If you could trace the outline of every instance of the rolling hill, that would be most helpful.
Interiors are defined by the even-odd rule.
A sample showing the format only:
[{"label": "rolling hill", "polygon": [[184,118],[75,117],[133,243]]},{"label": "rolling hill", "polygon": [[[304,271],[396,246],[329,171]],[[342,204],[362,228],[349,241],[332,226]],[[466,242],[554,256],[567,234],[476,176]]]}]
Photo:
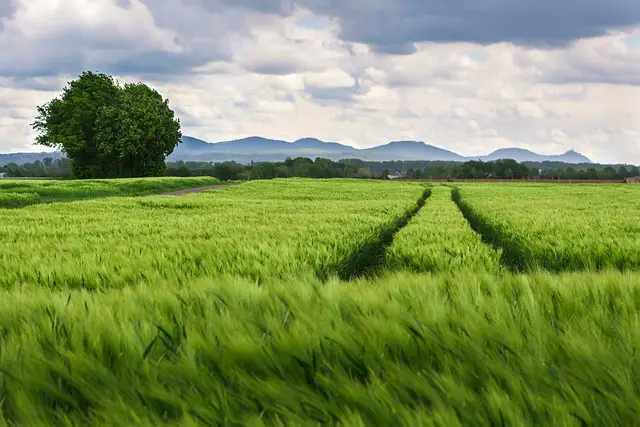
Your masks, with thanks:
[{"label": "rolling hill", "polygon": [[502,159],[512,159],[521,162],[533,162],[554,161],[568,163],[591,163],[591,160],[585,156],[573,150],[567,151],[566,153],[558,155],[543,155],[535,153],[529,150],[517,148],[506,148],[497,150],[490,154],[479,158],[481,160],[486,161],[490,161]]},{"label": "rolling hill", "polygon": [[570,163],[592,163],[589,159],[573,150],[559,155],[544,155],[520,148],[508,148],[495,151],[485,156],[465,157],[454,152],[417,141],[396,141],[383,145],[366,149],[359,149],[334,142],[326,142],[313,138],[305,138],[290,142],[254,136],[238,140],[210,143],[191,137],[183,137],[183,141],[169,158],[170,161],[182,160],[203,161],[227,161],[234,160],[240,162],[261,161],[281,161],[288,157],[323,157],[335,160],[354,158],[370,161],[409,160],[427,160],[456,161],[479,160],[488,161],[509,158],[522,162],[531,162],[554,161]]},{"label": "rolling hill", "polygon": [[364,156],[363,160],[381,161],[392,160],[431,160],[454,161],[465,161],[465,158],[453,152],[420,142],[414,141],[395,141],[388,144],[368,149],[358,150]]},{"label": "rolling hill", "polygon": [[[211,143],[189,136],[183,136],[182,141],[169,157],[167,161],[235,161],[244,163],[266,161],[282,161],[288,157],[307,157],[311,158],[322,157],[336,160],[355,158],[368,161],[412,160],[451,161],[463,162],[470,160],[488,161],[509,158],[521,162],[537,162],[550,161],[576,164],[581,163],[592,163],[590,159],[573,150],[557,155],[544,155],[520,148],[507,148],[497,150],[485,156],[476,156],[466,157],[451,151],[417,141],[397,141],[366,149],[359,149],[335,142],[327,142],[313,138],[303,138],[292,142],[270,139],[254,136],[237,140]],[[13,162],[19,164],[29,163],[48,157],[56,158],[64,156],[58,152],[43,152],[41,153],[22,153],[0,154],[0,166]]]}]

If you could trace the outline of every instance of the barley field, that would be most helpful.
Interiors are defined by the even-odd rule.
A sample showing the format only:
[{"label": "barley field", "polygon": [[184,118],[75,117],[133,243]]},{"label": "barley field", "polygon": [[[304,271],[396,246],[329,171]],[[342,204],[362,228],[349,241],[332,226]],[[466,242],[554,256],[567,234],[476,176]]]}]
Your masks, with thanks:
[{"label": "barley field", "polygon": [[640,268],[640,193],[635,186],[622,184],[601,186],[587,185],[572,185],[560,186],[537,184],[509,185],[499,186],[465,185],[456,190],[455,196],[461,209],[474,227],[492,243],[503,250],[503,261],[512,268],[525,271],[539,268],[557,272],[586,270],[627,269],[635,270]]},{"label": "barley field", "polygon": [[[30,206],[0,205],[0,426],[339,425],[350,426],[636,425],[640,406],[640,267],[638,262],[640,187],[509,184],[431,185],[385,181],[288,179],[250,182],[231,188],[181,196],[130,197],[119,191],[79,201],[63,196]],[[47,194],[74,192],[73,182],[48,182],[48,187],[67,186]],[[11,182],[0,188],[0,196],[11,191]]]}]

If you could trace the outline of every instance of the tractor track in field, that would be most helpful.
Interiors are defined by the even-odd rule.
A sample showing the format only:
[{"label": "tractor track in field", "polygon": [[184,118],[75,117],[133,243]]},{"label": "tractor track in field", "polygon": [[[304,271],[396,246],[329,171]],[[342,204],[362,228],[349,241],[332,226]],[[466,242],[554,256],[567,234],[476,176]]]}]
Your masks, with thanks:
[{"label": "tractor track in field", "polygon": [[504,267],[513,272],[526,272],[530,267],[526,264],[526,260],[532,256],[527,253],[525,245],[521,242],[513,239],[515,238],[504,234],[504,231],[485,221],[484,218],[471,208],[462,198],[458,187],[454,187],[452,194],[452,200],[457,206],[471,227],[481,238],[484,243],[491,246],[497,251],[502,251],[500,261]]},{"label": "tractor track in field", "polygon": [[327,272],[336,273],[339,278],[343,280],[350,280],[361,277],[375,277],[381,273],[386,263],[387,251],[393,242],[394,236],[411,221],[412,218],[417,215],[424,206],[427,200],[431,195],[431,188],[425,188],[423,193],[414,206],[407,210],[404,214],[388,224],[379,229],[371,235],[364,239],[356,250],[348,254],[336,265],[331,266],[328,270],[320,272],[319,277],[325,281],[328,276]]}]

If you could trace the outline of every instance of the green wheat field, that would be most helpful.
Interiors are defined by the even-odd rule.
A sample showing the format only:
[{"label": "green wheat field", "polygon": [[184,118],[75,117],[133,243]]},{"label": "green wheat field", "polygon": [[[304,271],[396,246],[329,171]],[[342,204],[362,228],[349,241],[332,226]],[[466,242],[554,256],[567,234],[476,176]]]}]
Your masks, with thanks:
[{"label": "green wheat field", "polygon": [[209,178],[98,181],[0,181],[0,426],[193,426],[328,425],[357,426],[628,426],[640,424],[640,185],[493,184],[437,184],[358,180],[316,180],[294,179],[249,182],[229,188],[176,197],[148,194],[219,183]]}]

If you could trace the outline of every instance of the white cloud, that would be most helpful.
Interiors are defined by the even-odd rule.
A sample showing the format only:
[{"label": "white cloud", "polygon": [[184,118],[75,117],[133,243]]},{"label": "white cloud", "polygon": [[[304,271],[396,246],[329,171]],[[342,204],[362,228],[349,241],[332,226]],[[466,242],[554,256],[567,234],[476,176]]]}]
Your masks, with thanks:
[{"label": "white cloud", "polygon": [[489,138],[496,137],[499,135],[497,130],[493,129],[483,129],[485,130],[481,130],[476,133],[480,136]]},{"label": "white cloud", "polygon": [[[255,135],[293,140],[307,135],[367,147],[401,139],[421,140],[468,155],[484,154],[498,148],[517,146],[545,153],[558,153],[573,148],[598,161],[640,162],[640,50],[630,45],[629,37],[638,37],[638,32],[617,33],[578,41],[568,46],[554,49],[526,48],[503,42],[482,46],[470,43],[416,43],[416,52],[407,56],[378,54],[370,46],[342,39],[339,21],[322,20],[302,8],[286,15],[263,15],[247,11],[249,0],[242,0],[233,9],[220,0],[205,10],[202,2],[173,0],[158,2],[132,0],[130,7],[114,0],[20,0],[20,8],[0,25],[0,76],[0,141],[0,151],[35,150],[31,128],[36,106],[53,98],[69,79],[87,67],[103,66],[125,81],[145,80],[166,95],[182,121],[184,133],[212,141]],[[264,3],[264,8],[276,10],[275,3]]]},{"label": "white cloud", "polygon": [[333,69],[318,73],[306,73],[304,76],[304,81],[306,86],[312,88],[348,88],[354,86],[355,80],[351,76],[342,70],[338,69]]},{"label": "white cloud", "polygon": [[517,115],[524,118],[544,118],[545,114],[541,107],[537,104],[533,102],[521,101],[514,103],[513,107]]},{"label": "white cloud", "polygon": [[177,42],[177,34],[173,31],[157,27],[149,10],[137,0],[132,0],[130,6],[126,9],[109,0],[31,0],[18,2],[18,6],[12,17],[3,19],[2,31],[0,35],[0,74],[9,75],[20,75],[25,69],[27,74],[35,73],[54,74],[71,63],[89,67],[104,65],[106,61],[117,61],[127,59],[137,52],[163,52],[177,54],[184,52],[185,48]]},{"label": "white cloud", "polygon": [[628,33],[613,33],[602,37],[579,40],[568,48],[545,51],[537,49],[527,50],[522,50],[515,55],[515,61],[521,67],[532,70],[539,80],[555,83],[563,83],[576,82],[593,83],[604,82],[635,85],[640,84],[640,50],[631,48],[625,40],[632,36],[640,35],[638,31]]}]

